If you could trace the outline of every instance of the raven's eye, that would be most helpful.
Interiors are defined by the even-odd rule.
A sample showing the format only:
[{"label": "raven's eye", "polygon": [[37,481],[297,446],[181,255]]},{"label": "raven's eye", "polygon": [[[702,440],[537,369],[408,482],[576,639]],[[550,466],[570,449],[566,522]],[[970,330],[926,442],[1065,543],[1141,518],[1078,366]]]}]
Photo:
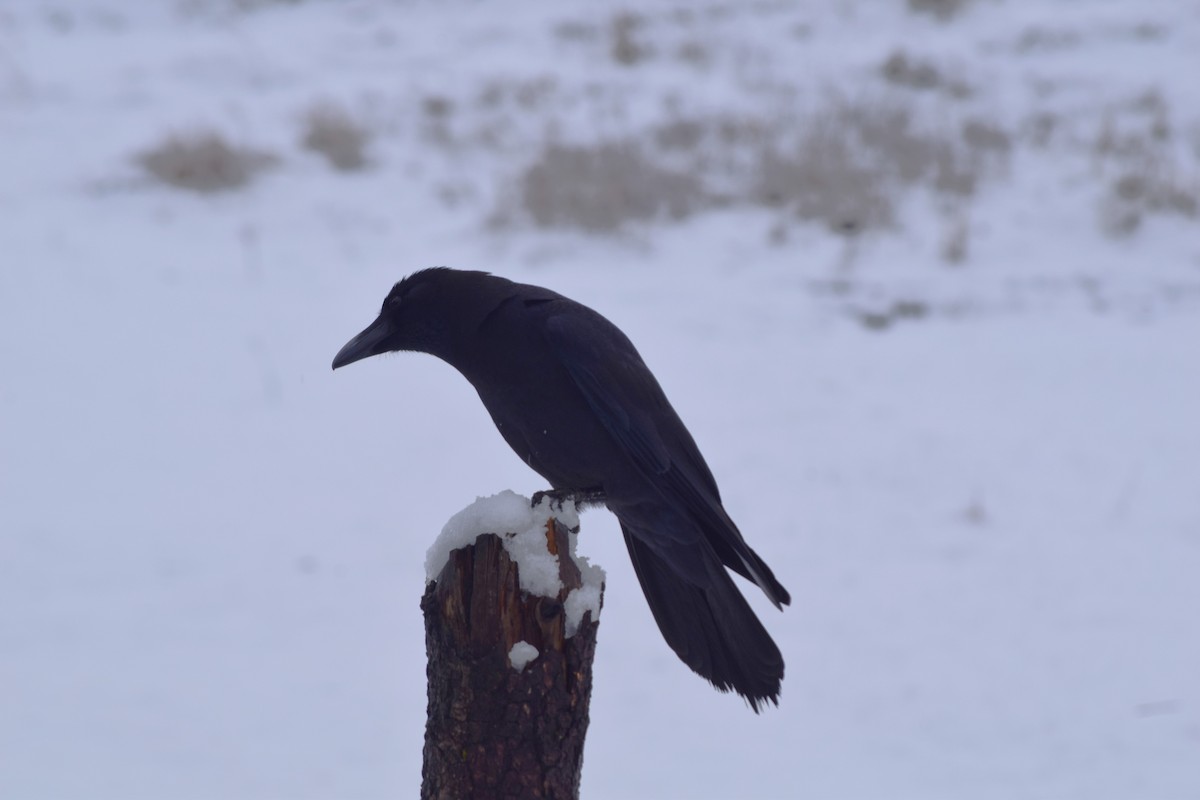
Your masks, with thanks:
[{"label": "raven's eye", "polygon": [[403,296],[398,292],[393,292],[386,297],[383,303],[381,311],[393,310],[399,307]]}]

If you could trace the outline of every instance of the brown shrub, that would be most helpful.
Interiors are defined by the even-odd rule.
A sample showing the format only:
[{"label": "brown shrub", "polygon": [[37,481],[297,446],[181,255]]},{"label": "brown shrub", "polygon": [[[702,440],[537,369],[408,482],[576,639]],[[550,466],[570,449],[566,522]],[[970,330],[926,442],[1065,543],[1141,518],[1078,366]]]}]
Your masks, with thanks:
[{"label": "brown shrub", "polygon": [[356,120],[341,106],[330,103],[322,103],[311,108],[305,118],[305,126],[302,141],[303,147],[324,156],[334,168],[343,171],[362,170],[367,164],[366,149],[371,137],[369,132],[363,124]]},{"label": "brown shrub", "polygon": [[174,187],[205,193],[233,190],[247,184],[257,173],[277,163],[278,159],[270,153],[231,143],[220,133],[207,128],[186,133],[170,135],[159,144],[136,155],[137,162],[157,179]]},{"label": "brown shrub", "polygon": [[638,146],[630,142],[611,142],[590,146],[546,145],[537,160],[524,171],[519,183],[519,201],[524,211],[541,227],[575,227],[591,232],[610,232],[632,221],[652,221],[663,216],[680,218],[693,213],[705,204],[706,194],[699,180],[686,174],[665,169],[647,160]]},{"label": "brown shrub", "polygon": [[952,134],[935,128],[918,128],[907,106],[888,101],[848,101],[836,99],[803,122],[800,134],[790,146],[772,145],[762,150],[752,197],[761,204],[791,208],[800,219],[822,222],[834,231],[850,234],[892,226],[896,215],[895,205],[900,191],[925,184],[937,192],[959,198],[972,195],[983,176],[984,158],[974,151],[984,148],[1000,149],[999,128],[986,134],[977,128]]},{"label": "brown shrub", "polygon": [[650,48],[639,40],[640,30],[644,24],[644,20],[641,16],[627,12],[621,12],[613,17],[610,28],[611,41],[610,52],[614,61],[623,66],[635,66],[648,58],[651,54]]},{"label": "brown shrub", "polygon": [[914,13],[928,14],[942,21],[949,21],[962,12],[972,0],[908,0],[908,8]]}]

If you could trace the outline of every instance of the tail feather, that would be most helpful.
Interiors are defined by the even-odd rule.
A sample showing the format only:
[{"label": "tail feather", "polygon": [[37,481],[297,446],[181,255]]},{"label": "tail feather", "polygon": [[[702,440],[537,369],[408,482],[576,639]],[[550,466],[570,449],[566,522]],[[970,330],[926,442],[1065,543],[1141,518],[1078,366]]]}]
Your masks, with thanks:
[{"label": "tail feather", "polygon": [[[790,605],[791,599],[789,593],[775,577],[772,571],[757,553],[745,543],[733,522],[726,515],[722,514],[723,519],[728,525],[720,529],[721,535],[706,535],[723,564],[745,578],[757,584],[776,607],[781,609],[783,605]],[[731,530],[737,534],[735,539],[726,534]]]},{"label": "tail feather", "polygon": [[654,617],[667,643],[685,664],[722,691],[733,690],[745,698],[756,712],[769,702],[777,705],[784,668],[781,653],[723,567],[717,554],[706,546],[707,580],[703,585],[684,577],[640,538],[634,530],[622,522],[622,528],[635,570]]}]

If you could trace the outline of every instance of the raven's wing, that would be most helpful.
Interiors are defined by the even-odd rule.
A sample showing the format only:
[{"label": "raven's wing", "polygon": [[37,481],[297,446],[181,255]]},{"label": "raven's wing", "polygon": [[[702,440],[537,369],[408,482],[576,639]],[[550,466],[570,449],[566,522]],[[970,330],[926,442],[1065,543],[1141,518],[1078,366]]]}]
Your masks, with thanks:
[{"label": "raven's wing", "polygon": [[671,509],[690,516],[722,563],[759,585],[776,606],[790,602],[789,594],[744,539],[722,507],[716,483],[688,430],[675,412],[658,383],[628,338],[604,317],[573,302],[567,308],[547,316],[545,326],[547,340],[605,429],[630,453],[633,464],[661,494]]}]

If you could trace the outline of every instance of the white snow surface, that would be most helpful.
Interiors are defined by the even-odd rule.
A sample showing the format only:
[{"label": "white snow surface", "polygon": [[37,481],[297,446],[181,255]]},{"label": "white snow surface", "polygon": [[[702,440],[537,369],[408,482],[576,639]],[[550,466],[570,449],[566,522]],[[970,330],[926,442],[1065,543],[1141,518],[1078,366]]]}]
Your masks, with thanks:
[{"label": "white snow surface", "polygon": [[[661,641],[610,513],[583,514],[585,549],[609,569],[581,794],[584,798],[1200,798],[1200,226],[1187,201],[1200,173],[1200,10],[1180,0],[968,0],[947,20],[892,0],[696,4],[603,2],[500,3],[3,0],[0,16],[0,797],[25,800],[398,798],[418,793],[425,712],[421,557],[450,513],[474,495],[548,488],[505,445],[469,384],[438,359],[403,353],[329,372],[332,355],[371,320],[393,281],[427,265],[479,268],[553,288],[606,314],[634,341],[704,453],[731,517],[794,598],[782,615],[744,581],[740,584],[788,663],[780,707],[758,715],[690,673]],[[975,189],[950,196],[919,180],[897,195],[889,224],[854,236],[743,196],[765,131],[802,122],[836,95],[849,102],[901,101],[920,130],[972,131],[988,148]],[[703,209],[634,220],[612,232],[536,227],[520,198],[522,170],[550,145],[631,140],[668,164],[715,169]],[[275,155],[274,165],[237,190],[200,195],[159,183],[136,166],[136,153],[199,127]],[[370,130],[365,169],[341,173],[299,143],[310,108],[337,102]],[[687,150],[696,129],[713,151]],[[900,51],[910,71],[882,69]]]},{"label": "white snow surface", "polygon": [[501,536],[510,557],[520,565],[521,589],[546,598],[556,596],[561,590],[557,563],[546,548],[545,525],[551,515],[549,507],[541,508],[535,513],[529,499],[509,490],[486,498],[480,497],[450,518],[426,554],[426,580],[431,583],[438,578],[452,551],[472,544],[479,535],[489,533]]},{"label": "white snow surface", "polygon": [[[546,534],[548,521],[553,517],[568,529],[569,553],[580,561],[586,588],[595,589],[597,597],[604,578],[603,570],[591,566],[586,559],[575,555],[578,536],[579,518],[577,511],[570,503],[564,503],[561,509],[552,509],[550,498],[544,498],[534,507],[529,499],[510,490],[506,490],[490,497],[482,497],[450,518],[426,554],[426,580],[431,583],[438,578],[453,551],[472,544],[480,534],[489,533],[499,535],[509,556],[517,564],[521,591],[544,597],[557,597],[562,590],[558,558],[549,552]],[[568,635],[573,635],[575,628],[568,623]],[[587,586],[589,577],[594,581],[594,586]]]},{"label": "white snow surface", "polygon": [[572,536],[572,557],[581,571],[582,585],[572,590],[564,602],[565,624],[565,635],[568,639],[576,634],[585,614],[589,614],[593,621],[599,619],[607,575],[604,569],[598,565],[592,564],[587,557],[577,555],[574,551],[577,537]]},{"label": "white snow surface", "polygon": [[536,647],[523,640],[514,644],[510,650],[508,656],[511,667],[518,672],[523,672],[525,666],[538,657],[539,651]]}]

